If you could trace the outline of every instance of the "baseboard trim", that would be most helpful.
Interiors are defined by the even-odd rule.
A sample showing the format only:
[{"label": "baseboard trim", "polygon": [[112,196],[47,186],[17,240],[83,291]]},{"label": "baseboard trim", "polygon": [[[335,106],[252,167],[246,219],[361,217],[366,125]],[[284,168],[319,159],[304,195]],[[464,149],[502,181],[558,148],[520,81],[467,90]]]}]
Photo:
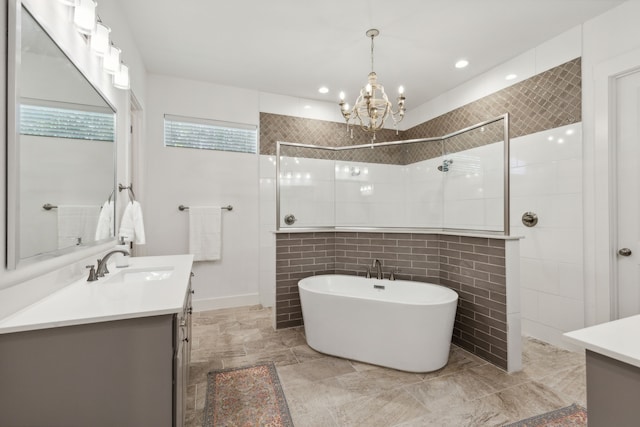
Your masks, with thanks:
[{"label": "baseboard trim", "polygon": [[260,298],[258,293],[253,294],[248,294],[225,297],[212,298],[206,299],[193,300],[193,308],[195,312],[210,310],[255,305],[260,304]]}]

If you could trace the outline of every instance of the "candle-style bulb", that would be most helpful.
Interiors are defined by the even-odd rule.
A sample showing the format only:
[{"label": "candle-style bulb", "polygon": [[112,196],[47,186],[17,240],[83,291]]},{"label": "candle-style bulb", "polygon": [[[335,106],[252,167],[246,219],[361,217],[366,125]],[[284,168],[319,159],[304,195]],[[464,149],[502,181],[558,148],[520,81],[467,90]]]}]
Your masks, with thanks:
[{"label": "candle-style bulb", "polygon": [[341,101],[344,101],[345,99],[345,94],[342,90],[339,94],[339,97]]},{"label": "candle-style bulb", "polygon": [[402,95],[404,94],[405,90],[403,86],[400,86],[398,90],[399,94]]}]

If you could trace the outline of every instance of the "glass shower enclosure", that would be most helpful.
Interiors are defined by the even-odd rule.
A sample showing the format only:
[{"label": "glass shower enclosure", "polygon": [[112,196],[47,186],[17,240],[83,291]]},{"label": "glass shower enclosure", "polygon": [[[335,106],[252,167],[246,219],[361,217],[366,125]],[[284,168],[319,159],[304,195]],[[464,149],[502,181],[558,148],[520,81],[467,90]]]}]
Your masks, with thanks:
[{"label": "glass shower enclosure", "polygon": [[443,136],[410,140],[337,147],[301,144],[293,142],[278,142],[276,164],[276,199],[277,230],[294,229],[359,229],[370,230],[391,229],[481,232],[504,235],[509,235],[509,120],[506,114]]}]

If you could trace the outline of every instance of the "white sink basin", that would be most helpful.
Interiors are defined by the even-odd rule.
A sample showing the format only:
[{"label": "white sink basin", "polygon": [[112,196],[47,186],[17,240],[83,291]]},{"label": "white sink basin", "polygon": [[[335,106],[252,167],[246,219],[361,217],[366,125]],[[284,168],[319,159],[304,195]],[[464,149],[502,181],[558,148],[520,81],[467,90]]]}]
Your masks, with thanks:
[{"label": "white sink basin", "polygon": [[156,282],[165,280],[171,277],[174,271],[173,266],[150,267],[130,268],[119,269],[109,274],[112,276],[106,281],[109,282],[131,283],[152,282]]}]

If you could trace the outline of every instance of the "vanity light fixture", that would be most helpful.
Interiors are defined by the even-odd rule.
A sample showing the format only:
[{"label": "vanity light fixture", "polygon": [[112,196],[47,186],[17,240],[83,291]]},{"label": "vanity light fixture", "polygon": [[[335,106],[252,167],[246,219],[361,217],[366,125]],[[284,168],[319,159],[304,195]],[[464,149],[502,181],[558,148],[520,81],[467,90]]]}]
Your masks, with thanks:
[{"label": "vanity light fixture", "polygon": [[119,71],[113,75],[113,84],[115,88],[126,90],[130,89],[130,83],[129,70],[127,66],[121,62]]},{"label": "vanity light fixture", "polygon": [[120,56],[121,50],[112,44],[111,45],[108,52],[103,57],[103,67],[104,71],[112,75],[116,73],[120,70]]},{"label": "vanity light fixture", "polygon": [[95,29],[91,36],[91,49],[99,56],[103,56],[109,51],[110,47],[110,43],[109,36],[111,29],[102,23],[98,17],[98,21]]},{"label": "vanity light fixture", "polygon": [[79,0],[75,6],[74,13],[74,23],[78,31],[83,34],[88,35],[92,34],[93,31],[96,26],[96,9],[97,3],[93,0]]},{"label": "vanity light fixture", "polygon": [[372,144],[375,139],[375,134],[378,130],[382,129],[385,121],[390,115],[397,130],[397,125],[403,118],[406,110],[405,103],[404,88],[400,86],[397,101],[397,111],[393,111],[391,102],[388,99],[383,86],[377,82],[377,76],[374,70],[374,38],[379,35],[379,30],[375,29],[371,29],[366,32],[366,36],[371,38],[371,71],[368,76],[368,83],[360,90],[360,94],[356,100],[353,108],[350,108],[348,103],[345,102],[345,93],[340,91],[340,106],[342,114],[346,121],[348,130],[350,124],[355,123],[359,125],[362,130],[372,133]]}]

